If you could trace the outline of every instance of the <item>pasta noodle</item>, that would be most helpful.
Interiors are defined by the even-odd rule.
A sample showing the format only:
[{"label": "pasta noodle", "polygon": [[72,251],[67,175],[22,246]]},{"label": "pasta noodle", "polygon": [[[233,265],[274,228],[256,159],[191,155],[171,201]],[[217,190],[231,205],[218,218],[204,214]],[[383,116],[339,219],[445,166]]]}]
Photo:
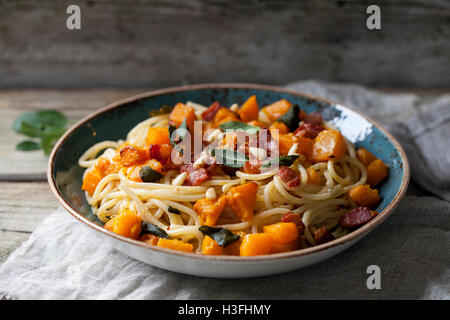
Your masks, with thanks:
[{"label": "pasta noodle", "polygon": [[[206,254],[209,249],[203,248],[205,235],[217,240],[214,235],[203,232],[201,226],[207,225],[239,235],[241,248],[233,253],[225,253],[230,245],[219,248],[221,254],[242,254],[248,251],[242,249],[248,235],[264,233],[270,229],[264,226],[295,221],[301,231],[297,241],[303,241],[297,249],[322,243],[318,233],[327,231],[327,235],[336,238],[346,234],[352,229],[341,226],[340,221],[345,214],[362,205],[361,200],[351,196],[352,191],[367,185],[368,175],[366,167],[358,158],[354,145],[344,137],[342,151],[334,150],[329,159],[322,159],[323,155],[301,151],[302,141],[306,141],[316,148],[324,131],[334,133],[338,130],[325,122],[319,125],[302,120],[293,134],[288,127],[287,132],[279,132],[279,165],[264,169],[259,158],[253,163],[260,163],[258,168],[251,168],[252,160],[246,160],[245,166],[228,168],[224,163],[219,166],[217,153],[213,165],[206,164],[206,153],[183,169],[183,165],[177,165],[173,159],[174,151],[178,156],[185,155],[174,149],[177,142],[171,137],[161,137],[158,133],[171,134],[169,126],[190,128],[186,120],[178,124],[177,112],[184,112],[183,119],[203,119],[202,125],[210,125],[212,133],[205,137],[204,141],[215,144],[223,150],[240,151],[229,147],[229,139],[224,146],[222,140],[230,134],[221,129],[224,122],[237,122],[260,128],[268,127],[273,140],[278,135],[272,129],[272,112],[278,102],[257,112],[257,120],[243,122],[249,101],[239,108],[235,106],[232,111],[218,104],[207,107],[194,102],[178,103],[172,112],[151,117],[136,125],[128,134],[125,141],[104,141],[91,146],[79,159],[79,166],[86,168],[83,178],[83,189],[94,214],[111,230],[117,233],[137,239],[143,235],[130,229],[130,234],[120,233],[118,223],[111,227],[111,221],[123,214],[135,214],[138,221],[156,226],[162,230],[173,243],[175,249]],[[236,188],[253,185],[255,195],[252,201],[251,190],[243,195]],[[257,254],[280,252],[273,234],[274,246],[267,252],[263,250]],[[283,155],[282,139],[293,139]],[[218,124],[217,119],[222,112],[229,120]],[[172,158],[163,160],[164,148],[168,149]],[[156,241],[154,232],[141,241]],[[341,140],[332,141],[330,137],[325,137],[329,144],[338,144]],[[147,167],[151,177],[143,176],[143,167]],[[307,137],[313,133],[312,124],[319,133],[314,137]],[[298,216],[298,220],[288,220],[287,215]],[[195,180],[207,171],[206,179]],[[294,160],[284,165],[281,159]],[[206,115],[216,108],[212,118]],[[220,211],[217,217],[213,217],[216,209]],[[285,130],[282,123],[279,128]],[[151,242],[158,245],[163,242]]]}]

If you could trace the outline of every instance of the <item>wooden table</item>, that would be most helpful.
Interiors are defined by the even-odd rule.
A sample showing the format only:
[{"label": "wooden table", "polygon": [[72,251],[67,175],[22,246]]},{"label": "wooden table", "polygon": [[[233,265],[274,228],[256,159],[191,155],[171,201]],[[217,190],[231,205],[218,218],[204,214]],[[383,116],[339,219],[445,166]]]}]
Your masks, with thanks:
[{"label": "wooden table", "polygon": [[[10,253],[29,237],[38,224],[58,207],[58,203],[50,192],[46,179],[46,172],[47,160],[42,151],[20,152],[15,150],[15,145],[25,138],[12,130],[13,121],[22,113],[26,111],[42,109],[58,109],[68,116],[69,120],[74,122],[103,106],[119,99],[143,92],[149,89],[102,89],[100,90],[66,90],[62,91],[52,90],[14,90],[0,91],[0,222],[0,263],[4,261]],[[422,95],[432,95],[450,91],[413,91]],[[391,92],[394,90],[382,89]]]}]

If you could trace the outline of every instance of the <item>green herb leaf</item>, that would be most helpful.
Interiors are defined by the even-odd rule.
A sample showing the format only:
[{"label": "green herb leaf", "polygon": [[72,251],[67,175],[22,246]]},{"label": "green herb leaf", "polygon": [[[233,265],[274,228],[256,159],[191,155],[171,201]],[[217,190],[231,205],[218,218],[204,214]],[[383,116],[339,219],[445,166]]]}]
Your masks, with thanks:
[{"label": "green herb leaf", "polygon": [[177,209],[174,208],[170,206],[168,208],[168,212],[176,214],[181,215],[181,212]]},{"label": "green herb leaf", "polygon": [[139,172],[140,178],[141,178],[143,182],[152,182],[156,181],[162,177],[163,175],[159,172],[153,169],[149,166],[144,166]]},{"label": "green herb leaf", "polygon": [[228,230],[223,228],[215,228],[208,226],[204,225],[199,227],[199,230],[204,234],[211,237],[213,239],[217,242],[220,246],[225,247],[238,240],[239,240],[240,236],[236,234],[235,234]]},{"label": "green herb leaf", "polygon": [[290,131],[294,131],[298,126],[299,120],[299,116],[300,108],[299,106],[295,104],[283,115],[276,120],[276,121],[285,123],[290,130]]},{"label": "green herb leaf", "polygon": [[153,224],[145,222],[143,222],[142,225],[141,234],[152,234],[158,236],[158,237],[168,239],[169,237],[169,236],[164,230]]},{"label": "green herb leaf", "polygon": [[40,138],[39,145],[37,142],[22,144],[17,145],[18,150],[28,151],[29,150],[35,150],[38,148],[42,148],[45,154],[49,154],[54,144],[63,133],[66,131],[67,119],[61,112],[54,110],[43,110],[41,111],[24,113],[17,118],[13,125],[13,129],[19,133],[35,138]]},{"label": "green herb leaf", "polygon": [[25,140],[16,145],[16,149],[22,151],[28,151],[41,149],[39,143],[33,141],[27,140]]},{"label": "green herb leaf", "polygon": [[153,110],[149,111],[149,116],[152,117],[156,116],[170,113],[173,109],[174,108],[167,105],[162,105],[162,107],[156,110]]},{"label": "green herb leaf", "polygon": [[289,166],[293,164],[299,157],[299,155],[289,155],[285,156],[281,156],[277,158],[273,159],[269,159],[268,161],[263,162],[262,167],[266,168],[269,167],[276,165],[280,165]]},{"label": "green herb leaf", "polygon": [[236,168],[240,168],[244,166],[244,165],[248,160],[247,156],[245,154],[232,150],[216,148],[211,151],[211,155],[215,156],[218,164],[222,164],[229,167]]},{"label": "green herb leaf", "polygon": [[226,130],[233,131],[241,130],[251,134],[255,134],[259,131],[260,127],[247,124],[243,122],[235,121],[230,121],[223,123],[219,126],[222,130],[223,131],[228,131]]}]

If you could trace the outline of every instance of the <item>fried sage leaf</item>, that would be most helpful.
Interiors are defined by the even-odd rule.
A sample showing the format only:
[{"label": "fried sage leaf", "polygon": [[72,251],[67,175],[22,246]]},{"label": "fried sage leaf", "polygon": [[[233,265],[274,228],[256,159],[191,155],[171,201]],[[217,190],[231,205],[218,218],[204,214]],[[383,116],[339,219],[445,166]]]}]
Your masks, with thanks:
[{"label": "fried sage leaf", "polygon": [[250,134],[255,134],[259,131],[260,127],[247,124],[243,122],[237,121],[230,121],[223,123],[219,126],[224,132],[227,131],[234,131],[241,130],[246,132]]},{"label": "fried sage leaf", "polygon": [[278,165],[291,166],[299,157],[299,155],[289,155],[285,156],[281,156],[277,158],[273,159],[269,159],[268,161],[263,162],[262,167],[266,168],[269,167]]},{"label": "fried sage leaf", "polygon": [[299,106],[295,104],[283,115],[276,120],[276,121],[285,123],[287,127],[288,127],[290,131],[294,131],[298,126],[299,120],[299,116],[300,108]]},{"label": "fried sage leaf", "polygon": [[169,206],[168,208],[168,212],[180,215],[181,213],[178,209],[172,208],[174,207]]},{"label": "fried sage leaf", "polygon": [[168,239],[169,237],[169,236],[164,230],[153,224],[145,222],[143,222],[142,225],[141,234],[152,234],[158,236],[158,237]]},{"label": "fried sage leaf", "polygon": [[143,182],[152,182],[156,181],[162,177],[163,175],[159,172],[153,169],[149,166],[144,166],[139,172],[140,177]]},{"label": "fried sage leaf", "polygon": [[212,150],[211,154],[216,157],[216,160],[218,164],[220,164],[224,165],[228,167],[237,168],[242,168],[247,161],[248,161],[248,157],[245,154],[232,150],[216,148]]},{"label": "fried sage leaf", "polygon": [[223,228],[215,228],[208,226],[204,225],[199,227],[199,230],[204,234],[210,237],[216,241],[220,246],[225,247],[238,240],[239,240],[240,236],[236,234],[235,234],[228,230]]}]

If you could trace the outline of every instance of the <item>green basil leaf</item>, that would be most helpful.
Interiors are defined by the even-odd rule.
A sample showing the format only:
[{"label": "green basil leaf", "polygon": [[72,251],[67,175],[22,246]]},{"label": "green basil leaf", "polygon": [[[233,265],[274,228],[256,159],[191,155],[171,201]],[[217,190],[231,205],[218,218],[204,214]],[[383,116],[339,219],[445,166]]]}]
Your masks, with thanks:
[{"label": "green basil leaf", "polygon": [[181,215],[181,212],[177,209],[170,206],[168,208],[168,212],[176,214]]},{"label": "green basil leaf", "polygon": [[293,164],[299,157],[299,155],[288,155],[286,156],[281,156],[277,158],[273,159],[269,159],[268,161],[263,162],[262,167],[270,167],[276,165],[280,165],[289,166]]},{"label": "green basil leaf", "polygon": [[169,237],[169,235],[164,230],[153,224],[145,222],[143,222],[142,225],[141,234],[152,234],[158,236],[158,237],[168,239]]},{"label": "green basil leaf", "polygon": [[45,136],[41,138],[40,146],[43,150],[45,154],[45,155],[49,155],[54,145],[58,138],[59,137],[49,136]]},{"label": "green basil leaf", "polygon": [[43,131],[43,135],[50,136],[54,136],[59,138],[66,130],[65,128],[59,128],[61,127],[47,125],[47,126],[44,127],[42,131]]},{"label": "green basil leaf", "polygon": [[24,121],[20,123],[20,133],[30,137],[40,137],[44,136],[44,133],[42,128],[40,127],[36,127],[35,125]]},{"label": "green basil leaf", "polygon": [[21,125],[24,121],[25,122],[29,124],[40,123],[40,120],[38,116],[35,112],[26,112],[22,114],[14,121],[13,128],[16,132],[22,133]]},{"label": "green basil leaf", "polygon": [[149,111],[149,116],[152,117],[161,115],[170,113],[173,109],[174,108],[167,105],[162,105],[162,107],[156,110],[153,110]]},{"label": "green basil leaf", "polygon": [[39,143],[33,141],[27,140],[25,140],[16,145],[16,149],[22,151],[29,151],[41,149]]},{"label": "green basil leaf", "polygon": [[223,131],[234,131],[241,130],[246,132],[250,134],[255,134],[259,131],[260,127],[247,124],[243,122],[235,121],[230,121],[223,123],[219,126],[222,130]]},{"label": "green basil leaf", "polygon": [[300,108],[299,106],[295,104],[283,115],[276,120],[276,121],[285,123],[286,125],[290,130],[290,131],[294,131],[298,126],[299,120],[299,116]]},{"label": "green basil leaf", "polygon": [[67,117],[60,112],[55,110],[43,110],[41,111],[37,111],[36,113],[39,118],[42,125],[47,126],[45,125],[61,128],[65,128],[67,124]]},{"label": "green basil leaf", "polygon": [[211,154],[216,157],[216,160],[218,164],[222,164],[229,167],[236,168],[240,168],[244,166],[244,165],[248,160],[247,156],[245,154],[232,150],[216,148],[212,150]]},{"label": "green basil leaf", "polygon": [[143,182],[152,182],[156,181],[162,177],[163,175],[159,172],[153,169],[149,166],[144,166],[139,172],[140,177]]},{"label": "green basil leaf", "polygon": [[208,226],[204,225],[199,227],[199,230],[204,234],[210,237],[216,241],[220,246],[225,247],[238,240],[239,240],[240,236],[236,234],[235,234],[228,230],[223,228],[215,228]]}]

